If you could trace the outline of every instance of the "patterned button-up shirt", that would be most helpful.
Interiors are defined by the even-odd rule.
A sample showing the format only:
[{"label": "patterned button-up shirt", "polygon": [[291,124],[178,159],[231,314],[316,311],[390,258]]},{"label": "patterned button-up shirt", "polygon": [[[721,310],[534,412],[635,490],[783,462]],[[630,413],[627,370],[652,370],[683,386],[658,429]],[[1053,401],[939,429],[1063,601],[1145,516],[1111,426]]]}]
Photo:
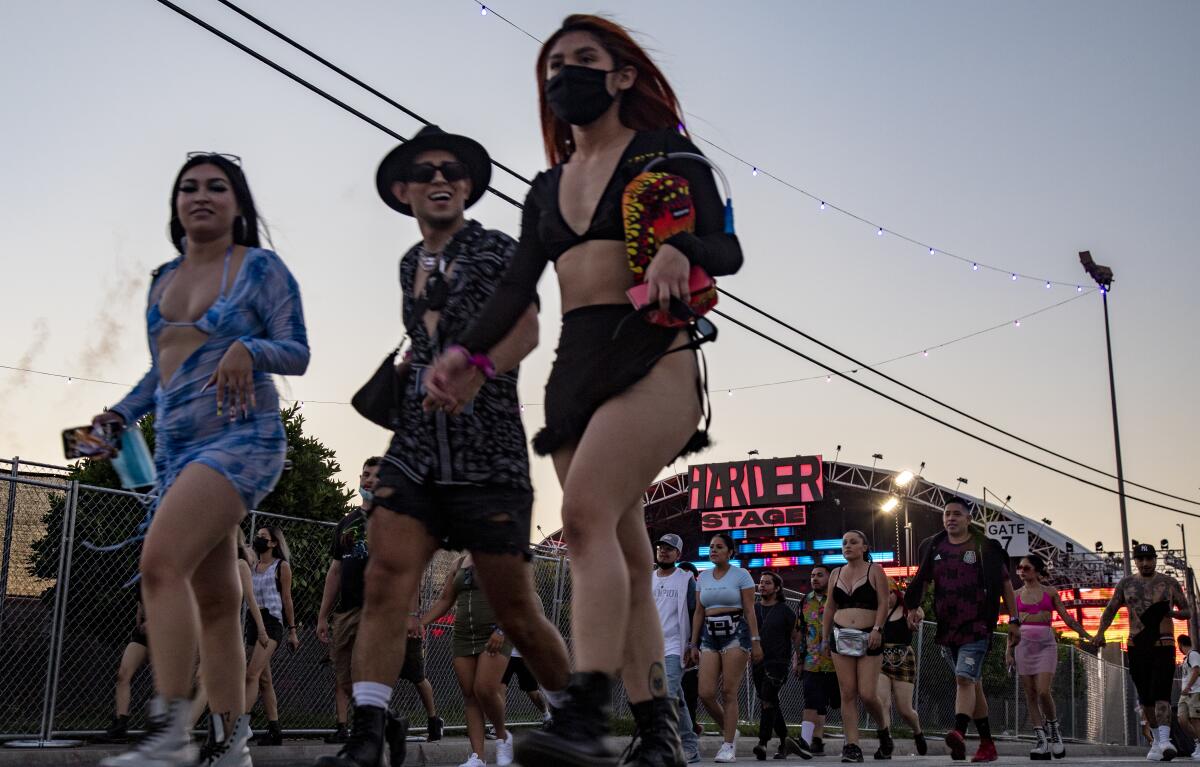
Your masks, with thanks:
[{"label": "patterned button-up shirt", "polygon": [[823,619],[827,595],[809,592],[802,598],[798,621],[803,638],[805,651],[803,662],[803,671],[830,672],[835,671],[828,647],[822,647],[822,635]]},{"label": "patterned button-up shirt", "polygon": [[421,406],[425,395],[423,381],[427,368],[441,351],[455,344],[458,338],[479,314],[493,293],[515,252],[517,242],[502,232],[486,229],[476,221],[468,221],[443,250],[443,259],[454,264],[449,276],[449,296],[434,334],[430,336],[423,318],[417,316],[412,294],[421,248],[416,244],[400,260],[400,280],[404,323],[411,340],[413,372],[408,379],[399,425],[385,459],[405,472],[415,481],[442,484],[496,484],[524,490],[531,490],[527,445],[517,392],[517,369],[495,377],[483,385],[467,410],[455,417],[440,411],[426,413]]}]

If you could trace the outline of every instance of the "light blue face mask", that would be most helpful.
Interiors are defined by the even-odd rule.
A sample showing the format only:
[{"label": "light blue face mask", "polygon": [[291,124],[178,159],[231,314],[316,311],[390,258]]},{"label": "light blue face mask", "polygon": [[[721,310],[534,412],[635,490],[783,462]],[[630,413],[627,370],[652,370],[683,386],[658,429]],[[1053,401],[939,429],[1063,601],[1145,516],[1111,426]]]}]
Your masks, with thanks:
[{"label": "light blue face mask", "polygon": [[373,502],[374,495],[372,491],[368,490],[364,487],[360,486],[358,490],[360,496],[365,503]]}]

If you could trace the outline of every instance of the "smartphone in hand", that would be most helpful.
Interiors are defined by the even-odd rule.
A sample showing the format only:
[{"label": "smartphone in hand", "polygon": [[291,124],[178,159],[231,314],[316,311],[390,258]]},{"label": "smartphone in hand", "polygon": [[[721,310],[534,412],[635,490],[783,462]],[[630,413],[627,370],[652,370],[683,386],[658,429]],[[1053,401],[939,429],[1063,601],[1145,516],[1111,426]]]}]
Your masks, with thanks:
[{"label": "smartphone in hand", "polygon": [[103,424],[94,427],[90,425],[69,428],[62,431],[62,438],[65,457],[71,459],[103,457],[109,457],[118,451],[119,432],[115,424]]}]

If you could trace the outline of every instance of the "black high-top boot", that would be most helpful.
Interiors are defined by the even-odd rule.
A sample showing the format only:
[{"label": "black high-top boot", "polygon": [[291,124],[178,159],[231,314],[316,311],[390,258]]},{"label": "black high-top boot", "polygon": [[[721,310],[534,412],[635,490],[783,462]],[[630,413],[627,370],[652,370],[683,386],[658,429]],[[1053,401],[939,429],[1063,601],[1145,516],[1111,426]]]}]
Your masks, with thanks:
[{"label": "black high-top boot", "polygon": [[607,741],[612,692],[612,678],[601,672],[576,672],[571,674],[565,692],[567,699],[563,707],[554,710],[549,728],[530,732],[516,743],[515,760],[525,767],[616,767],[619,758]]},{"label": "black high-top boot", "polygon": [[400,743],[396,743],[395,734],[402,726],[385,709],[373,706],[362,706],[354,705],[351,719],[351,728],[348,741],[336,754],[323,756],[316,760],[313,767],[400,767],[404,758],[404,733],[400,734]]},{"label": "black high-top boot", "polygon": [[114,716],[110,725],[103,735],[97,738],[97,742],[106,743],[125,743],[129,739],[127,730],[129,721],[129,715]]},{"label": "black high-top boot", "polygon": [[675,701],[665,698],[653,698],[647,701],[631,705],[637,728],[621,764],[631,767],[686,767],[686,760],[678,732],[678,713]]}]

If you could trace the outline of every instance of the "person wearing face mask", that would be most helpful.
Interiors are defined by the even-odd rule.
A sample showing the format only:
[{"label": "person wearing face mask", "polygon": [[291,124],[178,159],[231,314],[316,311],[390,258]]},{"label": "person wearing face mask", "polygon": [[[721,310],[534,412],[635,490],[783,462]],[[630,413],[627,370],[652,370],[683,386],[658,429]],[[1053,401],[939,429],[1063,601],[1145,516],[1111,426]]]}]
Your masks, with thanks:
[{"label": "person wearing face mask", "polygon": [[[431,399],[436,407],[457,408],[464,402],[454,391],[472,371],[471,359],[496,343],[522,316],[547,265],[555,264],[564,312],[559,344],[544,396],[545,426],[532,441],[535,452],[552,457],[563,491],[562,517],[572,554],[574,667],[565,709],[555,714],[553,728],[528,735],[517,747],[526,765],[614,764],[618,757],[606,740],[614,677],[620,673],[637,723],[637,741],[630,750],[630,764],[675,764],[683,761],[675,704],[668,694],[662,641],[645,562],[648,540],[641,501],[643,491],[665,465],[708,444],[695,330],[654,324],[635,311],[626,292],[639,281],[627,245],[623,198],[628,185],[653,161],[674,153],[701,154],[685,133],[682,109],[664,75],[626,30],[601,16],[573,15],[542,45],[536,67],[543,138],[551,169],[535,177],[524,204],[520,245],[492,300],[457,341],[463,347],[441,355],[429,377]],[[643,275],[649,305],[669,310],[688,298],[691,266],[715,276],[737,273],[744,259],[736,236],[725,231],[725,208],[709,165],[700,158],[672,158],[656,167],[687,180],[695,228],[663,239]]]},{"label": "person wearing face mask", "polygon": [[[518,647],[552,708],[560,706],[570,667],[565,642],[545,615],[534,587],[530,547],[533,496],[526,439],[517,392],[518,364],[537,344],[537,297],[530,295],[515,326],[469,356],[470,374],[457,381],[457,406],[445,408],[427,406],[430,365],[439,353],[462,354],[457,341],[492,295],[517,246],[512,238],[466,217],[466,211],[486,193],[492,169],[487,150],[475,140],[428,126],[384,157],[376,173],[376,189],[386,206],[414,220],[422,238],[401,257],[399,268],[403,324],[411,341],[391,442],[380,464],[377,483],[364,503],[371,558],[365,573],[363,606],[352,661],[353,708],[348,742],[334,755],[320,757],[315,767],[375,767],[403,762],[407,721],[388,711],[394,682],[406,659],[406,646],[394,640],[413,626],[411,612],[429,561],[438,549],[466,550],[471,556],[471,604],[482,604],[485,598],[497,625],[487,628]],[[480,665],[486,706],[499,699],[489,673],[498,663],[496,652],[472,651],[455,662],[473,675]],[[501,766],[513,762],[514,735],[497,727],[496,760]],[[481,743],[473,759],[483,758]]]},{"label": "person wearing face mask", "polygon": [[[317,638],[328,645],[335,674],[336,729],[324,740],[328,743],[341,744],[349,741],[347,718],[352,691],[352,655],[357,637],[363,602],[364,578],[368,562],[367,519],[363,510],[377,485],[382,458],[374,456],[364,462],[360,476],[359,491],[363,505],[346,515],[335,528],[317,625]],[[404,662],[398,677],[415,685],[427,716],[427,741],[438,741],[442,737],[444,722],[438,715],[431,685],[424,673],[423,632],[419,628],[418,596],[414,595],[414,602],[411,607]]]},{"label": "person wearing face mask", "polygon": [[252,588],[268,639],[265,647],[261,642],[256,623],[246,623],[246,644],[254,648],[247,665],[246,680],[246,712],[250,713],[260,691],[268,721],[268,729],[253,741],[257,745],[281,745],[282,740],[277,701],[271,676],[270,659],[285,636],[293,653],[300,645],[295,623],[291,587],[293,576],[287,545],[282,530],[273,526],[258,529],[251,545],[257,557],[251,569]]},{"label": "person wearing face mask", "polygon": [[171,187],[169,234],[179,255],[153,272],[144,316],[151,359],[149,370],[124,399],[92,420],[95,427],[134,428],[141,417],[154,412],[156,485],[148,518],[131,542],[141,540],[140,572],[155,687],[146,734],[130,751],[100,760],[103,767],[192,767],[199,754],[190,737],[190,700],[197,652],[214,721],[212,749],[204,764],[222,767],[248,766],[249,717],[245,715],[245,657],[239,628],[241,601],[235,550],[239,524],[274,488],[283,471],[288,446],[273,375],[302,375],[310,358],[299,286],[280,256],[262,246],[256,206],[237,155],[191,152]]}]

